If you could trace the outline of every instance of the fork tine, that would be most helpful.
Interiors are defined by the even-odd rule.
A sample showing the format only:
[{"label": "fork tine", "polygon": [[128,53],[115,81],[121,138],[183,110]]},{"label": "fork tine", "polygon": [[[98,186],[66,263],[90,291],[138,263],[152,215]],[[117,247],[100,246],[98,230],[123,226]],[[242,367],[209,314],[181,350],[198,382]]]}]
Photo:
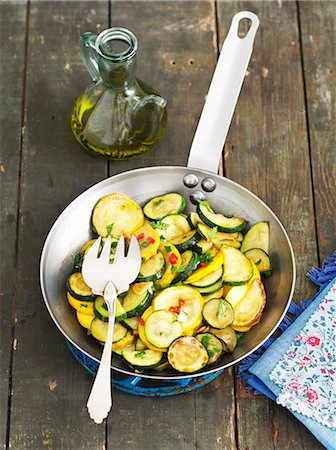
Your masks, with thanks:
[{"label": "fork tine", "polygon": [[116,249],[115,256],[114,260],[117,261],[121,261],[124,256],[125,249],[124,240],[124,236],[122,235],[119,239]]},{"label": "fork tine", "polygon": [[85,256],[84,261],[86,260],[88,261],[93,258],[94,259],[96,259],[98,257],[98,253],[101,242],[101,237],[99,237],[95,242],[89,249]]},{"label": "fork tine", "polygon": [[140,247],[137,238],[133,235],[131,239],[127,255],[127,259],[129,276],[131,278],[137,276],[140,270],[141,262],[141,256]]},{"label": "fork tine", "polygon": [[104,264],[108,264],[110,260],[111,244],[111,236],[108,236],[104,244],[101,254],[99,258],[100,262]]}]

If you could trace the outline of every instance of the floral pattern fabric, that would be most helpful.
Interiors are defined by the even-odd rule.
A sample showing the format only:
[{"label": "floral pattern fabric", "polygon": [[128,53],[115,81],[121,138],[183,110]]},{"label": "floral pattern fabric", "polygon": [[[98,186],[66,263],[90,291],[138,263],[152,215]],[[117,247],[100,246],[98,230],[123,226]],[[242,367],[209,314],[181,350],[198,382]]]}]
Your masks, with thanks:
[{"label": "floral pattern fabric", "polygon": [[293,411],[301,413],[336,431],[336,356],[335,352],[336,346],[336,282],[311,316],[286,353],[280,360],[270,375],[270,379],[282,388],[276,402]]}]

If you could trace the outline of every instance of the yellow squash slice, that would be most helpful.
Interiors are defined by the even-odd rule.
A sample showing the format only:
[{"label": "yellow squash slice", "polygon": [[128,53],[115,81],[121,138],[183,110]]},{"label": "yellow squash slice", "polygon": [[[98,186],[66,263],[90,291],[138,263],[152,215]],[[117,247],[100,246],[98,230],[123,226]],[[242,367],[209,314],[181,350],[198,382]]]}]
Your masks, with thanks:
[{"label": "yellow squash slice", "polygon": [[128,197],[120,193],[115,192],[101,198],[97,203],[92,214],[92,223],[98,234],[103,237],[110,235],[115,238],[118,238],[122,235],[131,235],[144,224],[144,215],[140,206]]},{"label": "yellow squash slice", "polygon": [[255,279],[251,284],[247,292],[239,302],[234,307],[234,316],[233,327],[247,327],[256,324],[260,320],[266,301],[266,296],[263,284],[259,279]]},{"label": "yellow squash slice", "polygon": [[142,261],[146,261],[157,253],[160,243],[160,236],[156,230],[150,226],[147,221],[141,228],[137,229],[136,234],[135,234],[138,240],[140,246]]},{"label": "yellow squash slice", "polygon": [[76,316],[78,321],[81,326],[87,329],[90,329],[92,320],[93,320],[95,316],[96,315],[86,314],[77,310],[76,311]]},{"label": "yellow squash slice", "polygon": [[182,260],[179,252],[175,246],[169,242],[165,242],[160,245],[159,249],[165,258],[166,268],[165,272],[161,279],[158,282],[162,289],[163,289],[170,285],[170,284],[178,274],[177,270],[175,273],[173,267],[177,267],[181,265]]},{"label": "yellow squash slice", "polygon": [[69,303],[75,310],[85,314],[92,315],[94,315],[94,302],[90,301],[89,302],[85,301],[78,300],[71,296],[69,292],[67,292],[67,298]]},{"label": "yellow squash slice", "polygon": [[223,263],[223,255],[222,253],[218,253],[214,258],[212,262],[205,267],[202,267],[198,269],[188,277],[185,281],[186,284],[192,284],[197,281],[206,276],[220,267]]}]

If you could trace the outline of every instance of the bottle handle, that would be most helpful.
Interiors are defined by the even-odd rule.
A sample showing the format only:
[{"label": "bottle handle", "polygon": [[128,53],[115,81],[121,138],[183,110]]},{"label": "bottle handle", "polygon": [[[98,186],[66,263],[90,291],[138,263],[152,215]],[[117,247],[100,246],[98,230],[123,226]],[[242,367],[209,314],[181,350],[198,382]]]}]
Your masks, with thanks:
[{"label": "bottle handle", "polygon": [[[253,13],[246,11],[241,11],[233,17],[229,31],[223,45],[200,118],[191,148],[187,166],[207,170],[213,173],[217,173],[219,162],[224,144],[231,122],[234,111],[244,79],[246,71],[252,52],[254,39],[259,25],[258,17]],[[248,19],[252,22],[250,28],[245,37],[241,38],[238,35],[239,22],[244,19]]]},{"label": "bottle handle", "polygon": [[91,77],[94,82],[98,81],[101,78],[100,75],[97,56],[95,45],[95,41],[98,36],[90,32],[86,32],[80,36],[79,40],[79,44],[80,52],[83,62],[89,73]]}]

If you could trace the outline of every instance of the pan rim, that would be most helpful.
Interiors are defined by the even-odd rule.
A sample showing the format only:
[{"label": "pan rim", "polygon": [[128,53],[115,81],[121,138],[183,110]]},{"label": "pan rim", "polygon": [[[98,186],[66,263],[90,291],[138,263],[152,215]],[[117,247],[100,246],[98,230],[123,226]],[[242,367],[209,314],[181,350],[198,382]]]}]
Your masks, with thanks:
[{"label": "pan rim", "polygon": [[253,197],[264,206],[277,222],[281,229],[286,239],[290,252],[292,267],[292,281],[288,299],[284,309],[278,320],[264,339],[248,352],[232,361],[215,368],[200,372],[169,376],[164,376],[149,374],[137,373],[113,366],[113,360],[111,366],[112,370],[128,376],[134,376],[146,379],[159,380],[178,380],[201,377],[226,369],[238,363],[259,349],[264,343],[276,330],[286,314],[294,293],[296,277],[296,269],[294,252],[288,235],[284,227],[278,217],[268,205],[254,193],[242,185],[228,178],[202,169],[183,166],[153,166],[128,170],[99,181],[82,192],[69,203],[58,216],[52,225],[45,239],[41,252],[39,274],[40,287],[44,303],[53,321],[64,337],[76,348],[86,356],[98,363],[101,361],[81,348],[76,342],[68,336],[56,319],[50,306],[46,292],[44,280],[44,269],[48,244],[52,237],[53,231],[59,222],[69,209],[81,201],[82,197],[112,181],[117,181],[121,178],[129,176],[136,172],[151,172],[161,170],[180,170],[185,172],[187,170],[191,172],[195,171],[207,177],[217,178],[241,189]]}]

